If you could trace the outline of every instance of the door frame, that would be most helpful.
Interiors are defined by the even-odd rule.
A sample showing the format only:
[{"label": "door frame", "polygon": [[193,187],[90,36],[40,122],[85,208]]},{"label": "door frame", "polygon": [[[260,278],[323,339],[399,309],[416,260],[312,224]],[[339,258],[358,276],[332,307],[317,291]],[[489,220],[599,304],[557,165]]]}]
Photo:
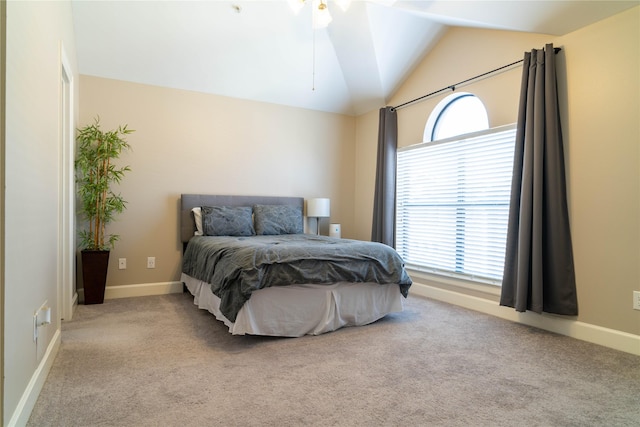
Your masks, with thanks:
[{"label": "door frame", "polygon": [[60,319],[71,320],[78,298],[75,283],[75,187],[74,170],[75,148],[74,103],[74,80],[72,70],[62,42],[60,42],[60,76],[59,153],[59,194],[58,201],[59,205],[58,246],[58,293],[59,297],[58,310]]}]

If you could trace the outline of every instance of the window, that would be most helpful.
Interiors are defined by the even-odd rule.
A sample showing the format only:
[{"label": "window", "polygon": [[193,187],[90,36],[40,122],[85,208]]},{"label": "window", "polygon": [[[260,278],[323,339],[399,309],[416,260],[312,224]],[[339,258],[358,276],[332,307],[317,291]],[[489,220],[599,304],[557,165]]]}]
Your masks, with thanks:
[{"label": "window", "polygon": [[[515,126],[511,125],[450,138],[426,142],[398,150],[396,248],[409,268],[500,285],[502,278],[508,216],[515,135]],[[439,137],[453,132],[451,124],[464,123],[464,132],[472,118],[453,109],[451,103],[476,99],[482,107],[478,126],[486,126],[486,112],[481,102],[471,95],[462,97],[458,94],[457,98],[448,101],[444,108],[436,108],[430,118],[433,134]]]}]

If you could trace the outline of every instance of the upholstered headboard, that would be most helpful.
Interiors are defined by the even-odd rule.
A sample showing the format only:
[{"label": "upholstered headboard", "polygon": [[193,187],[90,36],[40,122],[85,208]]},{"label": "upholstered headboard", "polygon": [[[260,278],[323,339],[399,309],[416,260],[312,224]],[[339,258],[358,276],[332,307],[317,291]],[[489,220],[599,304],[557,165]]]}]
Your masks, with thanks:
[{"label": "upholstered headboard", "polygon": [[195,224],[193,215],[191,209],[195,207],[208,206],[252,206],[257,204],[272,205],[288,205],[299,206],[304,213],[304,198],[300,197],[251,196],[226,195],[181,194],[180,223],[180,238],[183,243],[188,242],[195,232]]}]

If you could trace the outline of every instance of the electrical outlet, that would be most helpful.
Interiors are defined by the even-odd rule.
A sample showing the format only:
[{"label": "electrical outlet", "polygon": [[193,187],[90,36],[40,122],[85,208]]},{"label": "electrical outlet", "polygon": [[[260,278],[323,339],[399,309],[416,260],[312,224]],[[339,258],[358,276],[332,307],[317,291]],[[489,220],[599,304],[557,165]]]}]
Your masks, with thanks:
[{"label": "electrical outlet", "polygon": [[152,269],[155,268],[155,257],[148,257],[147,260],[147,267],[148,269]]},{"label": "electrical outlet", "polygon": [[127,268],[127,265],[126,258],[119,258],[118,268],[121,270],[123,270]]},{"label": "electrical outlet", "polygon": [[633,291],[633,309],[638,310],[640,310],[640,291]]},{"label": "electrical outlet", "polygon": [[48,305],[48,301],[46,301],[34,312],[33,319],[33,342],[37,343],[38,333],[38,329],[39,327],[47,325],[51,323],[51,309]]}]

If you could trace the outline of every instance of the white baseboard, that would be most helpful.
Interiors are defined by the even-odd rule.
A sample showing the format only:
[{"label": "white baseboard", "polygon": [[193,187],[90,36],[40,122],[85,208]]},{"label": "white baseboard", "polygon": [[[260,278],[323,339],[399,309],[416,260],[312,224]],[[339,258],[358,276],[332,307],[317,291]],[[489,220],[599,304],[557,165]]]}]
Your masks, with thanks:
[{"label": "white baseboard", "polygon": [[574,338],[626,352],[636,355],[640,355],[640,336],[612,329],[606,328],[551,314],[539,314],[531,312],[520,313],[509,307],[500,306],[497,302],[428,285],[414,282],[411,288],[411,293],[416,295],[430,298],[484,313],[508,320],[542,329]]},{"label": "white baseboard", "polygon": [[16,426],[24,426],[26,425],[54,361],[59,349],[61,341],[61,330],[57,329],[44,355],[26,388],[12,416],[7,425],[11,427]]},{"label": "white baseboard", "polygon": [[107,287],[105,290],[105,299],[112,299],[132,297],[158,295],[174,293],[181,293],[183,290],[183,286],[182,282],[161,282],[159,283],[151,283],[127,285],[115,286]]},{"label": "white baseboard", "polygon": [[[114,286],[109,286],[105,288],[105,299],[113,299],[133,297],[170,294],[171,293],[181,293],[183,290],[183,286],[182,282],[162,282],[158,283],[149,283]],[[84,300],[83,289],[79,289],[78,292],[81,296],[81,300]]]},{"label": "white baseboard", "polygon": [[69,321],[72,320],[74,314],[77,307],[79,303],[79,292],[75,291],[72,298],[71,309],[71,317],[68,319],[64,318],[61,320],[65,321]]}]

